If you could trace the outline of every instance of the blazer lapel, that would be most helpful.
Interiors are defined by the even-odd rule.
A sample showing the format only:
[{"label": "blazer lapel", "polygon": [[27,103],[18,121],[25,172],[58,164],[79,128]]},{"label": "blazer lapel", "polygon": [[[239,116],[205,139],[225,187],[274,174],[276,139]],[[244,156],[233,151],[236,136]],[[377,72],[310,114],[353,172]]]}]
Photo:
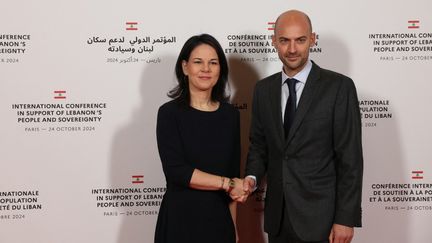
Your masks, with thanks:
[{"label": "blazer lapel", "polygon": [[318,90],[319,84],[318,80],[320,77],[320,70],[319,66],[314,63],[313,62],[313,66],[307,79],[305,86],[301,95],[294,120],[289,132],[288,137],[285,142],[287,146],[294,136],[310,106],[317,90]]},{"label": "blazer lapel", "polygon": [[282,119],[281,106],[281,85],[282,87],[281,80],[281,74],[280,72],[278,76],[277,74],[273,80],[271,80],[269,94],[269,98],[271,102],[270,105],[271,109],[272,117],[275,122],[275,127],[276,137],[279,137],[278,144],[280,144],[282,148],[283,147],[284,141],[284,131]]}]

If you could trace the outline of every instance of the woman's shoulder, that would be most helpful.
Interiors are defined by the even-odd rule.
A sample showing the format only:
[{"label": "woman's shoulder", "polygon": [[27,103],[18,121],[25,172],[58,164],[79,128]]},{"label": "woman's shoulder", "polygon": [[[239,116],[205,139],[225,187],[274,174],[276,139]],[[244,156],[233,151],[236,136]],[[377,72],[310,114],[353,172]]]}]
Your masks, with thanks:
[{"label": "woman's shoulder", "polygon": [[176,99],[174,99],[165,103],[160,106],[158,112],[159,116],[168,117],[173,118],[179,116],[184,116],[189,113],[186,112],[189,110],[189,107],[184,105],[185,104]]},{"label": "woman's shoulder", "polygon": [[162,104],[159,108],[159,112],[164,111],[171,111],[178,110],[180,106],[180,103],[176,100],[175,99],[173,100],[167,101],[166,103]]},{"label": "woman's shoulder", "polygon": [[161,117],[171,117],[178,111],[179,107],[179,105],[177,101],[175,100],[171,100],[161,105],[158,110],[158,116]]}]

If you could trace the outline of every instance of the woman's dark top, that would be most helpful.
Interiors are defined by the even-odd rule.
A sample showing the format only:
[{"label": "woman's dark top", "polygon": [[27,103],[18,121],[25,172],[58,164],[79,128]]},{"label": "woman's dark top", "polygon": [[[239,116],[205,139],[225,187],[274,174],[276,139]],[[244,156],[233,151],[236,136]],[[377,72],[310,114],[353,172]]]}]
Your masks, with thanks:
[{"label": "woman's dark top", "polygon": [[222,190],[216,191],[199,190],[190,188],[189,184],[195,168],[208,173],[232,178],[239,177],[240,149],[239,112],[232,105],[222,102],[217,110],[211,112],[201,111],[188,106],[183,106],[175,100],[163,104],[159,109],[157,121],[157,140],[159,153],[167,183],[167,190],[162,201],[158,217],[155,235],[155,243],[235,243],[235,231],[228,205],[231,201],[230,197]]}]

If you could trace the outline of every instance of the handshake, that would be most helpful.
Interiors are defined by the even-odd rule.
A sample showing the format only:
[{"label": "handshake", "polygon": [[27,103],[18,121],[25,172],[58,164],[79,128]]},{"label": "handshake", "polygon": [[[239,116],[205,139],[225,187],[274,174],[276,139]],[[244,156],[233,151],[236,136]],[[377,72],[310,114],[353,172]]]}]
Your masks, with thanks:
[{"label": "handshake", "polygon": [[222,178],[222,184],[221,188],[226,191],[229,195],[234,201],[244,203],[247,199],[249,195],[253,192],[255,185],[255,180],[249,177],[243,178],[245,179],[235,178],[230,179],[223,177]]}]

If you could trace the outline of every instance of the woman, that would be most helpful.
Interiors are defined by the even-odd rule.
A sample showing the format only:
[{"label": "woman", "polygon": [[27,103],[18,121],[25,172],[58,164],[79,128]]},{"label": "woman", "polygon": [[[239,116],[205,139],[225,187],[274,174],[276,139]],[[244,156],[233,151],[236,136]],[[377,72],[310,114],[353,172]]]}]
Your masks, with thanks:
[{"label": "woman", "polygon": [[239,112],[232,105],[228,104],[225,91],[228,75],[228,67],[226,58],[220,45],[215,38],[207,34],[190,37],[184,45],[177,60],[175,70],[179,85],[169,92],[169,97],[174,98],[160,107],[157,120],[157,139],[159,152],[167,184],[167,190],[164,196],[159,212],[155,235],[155,243],[234,243],[236,239],[235,221],[236,213],[236,204],[228,195],[239,195],[243,193],[241,180],[237,178],[239,174],[240,147]]}]

